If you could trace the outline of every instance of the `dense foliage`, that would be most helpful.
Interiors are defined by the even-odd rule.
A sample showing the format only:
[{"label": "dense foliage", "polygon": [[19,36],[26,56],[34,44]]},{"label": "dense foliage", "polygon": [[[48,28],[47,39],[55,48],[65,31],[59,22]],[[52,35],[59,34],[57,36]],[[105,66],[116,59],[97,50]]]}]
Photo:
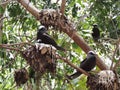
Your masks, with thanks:
[{"label": "dense foliage", "polygon": [[[114,56],[115,47],[116,49],[118,43],[117,42],[120,37],[120,1],[118,0],[67,0],[66,5],[65,14],[68,18],[70,20],[73,22],[77,29],[78,34],[83,37],[83,38],[87,43],[89,46],[93,48],[96,52],[110,68],[112,62],[117,62],[120,54],[119,50],[116,51]],[[0,14],[3,14],[4,20],[3,18],[2,38],[2,44],[11,44],[25,42],[35,43],[36,33],[37,33],[37,29],[40,24],[31,14],[27,11],[16,1],[12,1],[7,5],[6,9],[1,6],[0,7]],[[41,79],[40,84],[42,89],[40,90],[50,90],[51,87],[54,90],[67,90],[79,90],[87,90],[86,85],[86,76],[81,76],[81,77],[74,80],[70,81],[70,83],[66,82],[66,74],[72,74],[75,70],[61,60],[57,60],[57,67],[56,74],[52,75],[48,73],[44,75]],[[11,89],[11,90],[15,88],[14,75],[13,77],[15,69],[19,69],[25,67],[26,67],[26,61],[21,57],[19,53],[6,49],[0,48],[0,87],[2,90]],[[67,50],[67,52],[66,53],[59,51],[57,52],[60,54],[64,57],[67,57],[72,62],[76,65],[79,66],[80,61],[82,61],[86,56],[86,55],[77,45],[77,44],[72,41],[66,34],[58,32],[52,29],[47,32],[54,38],[56,42]],[[42,9],[52,8],[57,9],[60,7],[60,3],[53,2],[57,0],[30,0],[34,6],[35,6],[41,10]],[[101,35],[100,38],[99,42],[94,42],[94,41],[91,35],[92,31],[92,26],[93,24],[97,24],[100,30]],[[36,88],[35,84],[32,79],[32,84],[30,80],[28,83],[34,86],[32,88]],[[20,86],[19,89],[22,90],[23,88],[27,88],[27,84]],[[100,70],[96,66],[96,71]],[[120,70],[118,66],[118,71],[120,74]]]}]

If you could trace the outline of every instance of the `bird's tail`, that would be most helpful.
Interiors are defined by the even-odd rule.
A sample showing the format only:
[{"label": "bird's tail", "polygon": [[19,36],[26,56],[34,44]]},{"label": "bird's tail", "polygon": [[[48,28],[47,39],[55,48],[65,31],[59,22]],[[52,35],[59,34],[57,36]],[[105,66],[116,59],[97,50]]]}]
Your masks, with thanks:
[{"label": "bird's tail", "polygon": [[59,46],[56,46],[57,49],[63,51],[65,51],[65,49]]},{"label": "bird's tail", "polygon": [[78,77],[82,74],[81,72],[77,72],[69,76],[67,76],[70,80],[74,79]]}]

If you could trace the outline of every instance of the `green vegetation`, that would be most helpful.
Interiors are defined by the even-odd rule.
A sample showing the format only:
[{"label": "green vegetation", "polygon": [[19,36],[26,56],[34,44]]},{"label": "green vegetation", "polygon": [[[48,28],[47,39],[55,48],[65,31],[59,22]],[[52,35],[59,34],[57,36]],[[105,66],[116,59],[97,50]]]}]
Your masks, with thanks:
[{"label": "green vegetation", "polygon": [[[120,1],[118,0],[67,0],[66,5],[65,14],[68,18],[70,20],[73,22],[77,29],[78,34],[86,41],[89,46],[95,50],[95,51],[101,58],[109,67],[111,66],[111,62],[115,62],[114,63],[118,62],[120,54],[120,46],[117,44],[120,44],[118,41],[120,38]],[[24,42],[28,42],[35,43],[36,33],[37,33],[37,29],[40,24],[30,13],[23,8],[23,6],[16,1],[12,1],[8,4],[6,8],[2,8],[2,1],[0,1],[0,15],[3,14],[4,19],[1,19],[0,18],[0,23],[3,20],[2,28],[2,32],[0,31],[2,34],[2,44],[11,44]],[[26,62],[21,56],[18,52],[13,51],[6,49],[0,48],[0,89],[3,90],[14,90],[14,88],[21,90],[28,88],[29,85],[33,86],[33,90],[36,88],[36,84],[34,83],[33,79],[28,81],[28,84],[21,85],[20,87],[16,87],[16,85],[14,81],[14,70],[26,67]],[[86,81],[87,77],[83,75],[80,77],[67,83],[66,78],[66,74],[72,74],[75,70],[61,60],[57,60],[57,63],[56,74],[54,75],[47,73],[43,75],[40,81],[41,90],[50,90],[50,88],[52,88],[51,90],[88,90],[86,86]],[[59,51],[58,52],[61,56],[69,58],[69,60],[75,64],[75,65],[79,66],[79,64],[86,56],[86,55],[82,50],[81,48],[77,46],[78,45],[66,35],[66,34],[58,32],[53,29],[48,32],[53,38],[54,38],[56,42],[67,50],[67,52],[66,53]],[[53,0],[30,0],[39,10],[44,9],[50,8],[57,9],[60,7],[60,3],[52,3]],[[94,41],[91,35],[92,31],[92,26],[93,24],[97,24],[101,34],[99,42],[94,42]],[[118,66],[117,70],[120,75],[120,67]],[[99,71],[99,67],[96,67],[95,71]]]}]

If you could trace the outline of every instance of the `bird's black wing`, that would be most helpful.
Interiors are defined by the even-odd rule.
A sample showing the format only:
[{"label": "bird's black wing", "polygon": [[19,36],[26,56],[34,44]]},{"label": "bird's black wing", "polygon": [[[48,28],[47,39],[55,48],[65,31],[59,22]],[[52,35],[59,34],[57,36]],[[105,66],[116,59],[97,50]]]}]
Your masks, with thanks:
[{"label": "bird's black wing", "polygon": [[43,38],[42,42],[48,44],[50,44],[54,46],[57,46],[57,44],[54,40],[54,39],[50,37],[47,33],[44,33],[42,36],[42,40]]},{"label": "bird's black wing", "polygon": [[[80,67],[81,68],[86,71],[89,71],[95,67],[96,63],[96,59],[94,55],[89,56],[88,58],[86,58],[81,62]],[[80,71],[78,71],[73,74],[67,77],[70,79],[71,79],[71,80],[76,78],[82,74]]]},{"label": "bird's black wing", "polygon": [[65,51],[65,49],[57,45],[58,44],[54,41],[55,40],[48,35],[50,34],[44,33],[42,36],[42,42],[47,44],[51,44],[53,46],[57,49],[60,50]]},{"label": "bird's black wing", "polygon": [[94,55],[92,55],[82,61],[80,65],[80,68],[84,69],[85,71],[89,71],[95,67],[96,63],[96,59]]},{"label": "bird's black wing", "polygon": [[[80,71],[77,71],[75,73],[69,76],[68,76],[69,79],[71,79],[71,80],[76,78],[79,77],[82,73]],[[84,64],[86,62],[86,59],[83,60],[80,65],[81,68],[83,69],[82,67],[84,67]],[[81,66],[83,66],[81,67]]]}]

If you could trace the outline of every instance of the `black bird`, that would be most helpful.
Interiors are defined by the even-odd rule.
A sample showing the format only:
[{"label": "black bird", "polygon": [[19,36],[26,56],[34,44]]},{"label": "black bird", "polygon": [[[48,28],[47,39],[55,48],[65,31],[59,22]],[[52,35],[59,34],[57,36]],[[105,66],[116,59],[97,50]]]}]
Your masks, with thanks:
[{"label": "black bird", "polygon": [[100,30],[98,29],[98,25],[94,24],[93,27],[92,32],[92,36],[94,40],[94,41],[98,41],[98,40],[100,37]]},{"label": "black bird", "polygon": [[48,29],[44,27],[46,26],[40,26],[37,32],[37,42],[40,43],[49,44],[53,46],[57,49],[60,50],[65,51],[65,49],[57,45],[57,44],[54,40],[54,39],[50,37],[50,35],[46,32],[47,30]]},{"label": "black bird", "polygon": [[[95,53],[93,51],[89,51],[86,58],[81,62],[80,67],[81,68],[86,71],[90,71],[94,68],[96,64],[96,60]],[[69,76],[67,76],[69,80],[70,78],[71,80],[76,78],[82,74],[80,71],[78,71],[73,74]]]}]

